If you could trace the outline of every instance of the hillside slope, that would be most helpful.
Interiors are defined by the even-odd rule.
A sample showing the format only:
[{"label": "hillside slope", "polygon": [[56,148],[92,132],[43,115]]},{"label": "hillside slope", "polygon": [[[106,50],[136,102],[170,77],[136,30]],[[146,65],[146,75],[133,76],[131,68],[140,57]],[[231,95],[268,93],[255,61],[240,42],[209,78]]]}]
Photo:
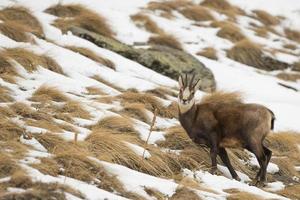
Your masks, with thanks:
[{"label": "hillside slope", "polygon": [[[259,1],[221,0],[190,1],[186,0],[164,1],[132,0],[128,1],[66,0],[58,2],[53,0],[34,1],[26,0],[0,1],[0,199],[182,199],[300,199],[299,173],[300,169],[300,125],[298,116],[300,112],[300,31],[299,27],[300,5],[296,0],[274,0],[270,6]],[[152,48],[157,44],[188,53],[204,64],[214,75],[217,91],[241,92],[246,102],[260,103],[274,111],[276,117],[275,130],[268,137],[266,143],[274,152],[268,169],[268,184],[261,189],[250,185],[259,166],[254,155],[247,151],[233,149],[229,151],[229,156],[242,181],[232,180],[227,168],[219,162],[217,175],[212,175],[208,172],[210,165],[208,150],[192,143],[177,121],[177,81],[158,72],[157,68],[138,62],[135,57],[127,56],[91,39],[72,33],[72,27],[78,27],[101,36],[118,41],[137,51]],[[206,93],[199,90],[196,95],[199,102]]]}]

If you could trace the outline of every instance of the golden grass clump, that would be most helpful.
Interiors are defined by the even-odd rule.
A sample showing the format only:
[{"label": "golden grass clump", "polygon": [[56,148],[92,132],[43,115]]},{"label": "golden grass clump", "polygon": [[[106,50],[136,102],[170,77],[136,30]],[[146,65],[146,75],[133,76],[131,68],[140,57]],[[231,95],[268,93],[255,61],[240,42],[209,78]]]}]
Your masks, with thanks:
[{"label": "golden grass clump", "polygon": [[215,49],[212,47],[207,47],[201,50],[202,51],[197,52],[197,55],[203,56],[213,60],[218,60],[216,49]]},{"label": "golden grass clump", "polygon": [[217,32],[217,36],[227,39],[234,43],[242,40],[246,38],[239,28],[233,24],[231,23],[226,23],[220,27],[222,28]]},{"label": "golden grass clump", "polygon": [[148,41],[149,44],[160,45],[166,46],[169,47],[180,50],[184,50],[183,49],[182,45],[175,36],[168,34],[158,34],[160,35],[150,37]]},{"label": "golden grass clump", "polygon": [[149,16],[139,13],[138,14],[132,15],[130,17],[133,22],[139,27],[141,27],[148,31],[152,33],[159,34],[164,33],[164,31],[160,28],[159,27]]},{"label": "golden grass clump", "polygon": [[280,73],[276,75],[276,77],[283,80],[288,81],[296,82],[296,81],[300,80],[300,73],[292,73],[284,72],[280,72]]},{"label": "golden grass clump", "polygon": [[187,18],[196,21],[207,21],[214,20],[214,17],[213,17],[208,9],[202,6],[198,5],[194,5],[186,7],[181,10],[178,11]]},{"label": "golden grass clump", "polygon": [[63,74],[63,71],[61,67],[55,60],[50,57],[46,55],[39,55],[29,50],[22,48],[7,48],[4,53],[5,53],[7,57],[13,59],[23,66],[28,72],[32,72],[36,70],[38,66],[41,66],[54,72],[58,73]]},{"label": "golden grass clump", "polygon": [[172,200],[180,200],[184,199],[195,200],[202,200],[194,191],[185,187],[179,187],[181,188],[177,188],[175,192],[171,198],[169,199]]},{"label": "golden grass clump", "polygon": [[6,141],[16,139],[18,138],[22,135],[25,130],[14,122],[7,118],[0,118],[0,133],[1,131],[0,137],[0,141]]},{"label": "golden grass clump", "polygon": [[263,10],[253,10],[252,12],[255,14],[257,19],[265,25],[268,26],[278,25],[280,23],[280,19],[279,18],[274,16]]},{"label": "golden grass clump", "polygon": [[291,50],[296,50],[297,48],[297,46],[295,44],[287,43],[282,46],[285,48]]},{"label": "golden grass clump", "polygon": [[126,141],[128,137],[127,135],[120,135],[112,134],[110,130],[98,130],[94,132],[87,137],[86,142],[90,144],[88,144],[89,150],[94,153],[95,156],[101,160],[103,160],[123,165],[132,169],[146,173],[151,175],[163,177],[171,177],[175,172],[179,173],[181,169],[178,162],[172,157],[160,151],[154,150],[150,152],[152,156],[146,160],[132,151],[123,141]]},{"label": "golden grass clump", "polygon": [[45,10],[45,12],[55,15],[59,17],[54,23],[54,25],[61,29],[63,32],[67,32],[71,27],[76,26],[80,27],[89,31],[90,31],[109,37],[113,38],[114,37],[114,33],[113,32],[108,24],[106,19],[97,13],[79,4],[74,4],[64,5],[58,4],[56,5],[51,7]]},{"label": "golden grass clump", "polygon": [[272,70],[281,70],[285,69],[290,66],[287,63],[281,62],[270,57],[264,54],[263,50],[261,46],[250,41],[246,39],[236,43],[231,49],[227,51],[227,56],[232,59],[238,62],[257,68],[269,71]]},{"label": "golden grass clump", "polygon": [[300,199],[300,185],[298,184],[294,184],[296,185],[291,185],[287,186],[282,190],[278,191],[277,193],[283,196],[294,200],[299,199]]},{"label": "golden grass clump", "polygon": [[293,65],[292,70],[297,71],[299,71],[300,73],[300,61],[293,63]]},{"label": "golden grass clump", "polygon": [[42,112],[39,112],[33,109],[28,105],[24,103],[20,102],[16,102],[10,105],[11,112],[12,111],[17,115],[22,116],[24,118],[30,118],[36,120],[49,120],[50,115],[47,114]]},{"label": "golden grass clump", "polygon": [[106,93],[101,89],[97,87],[93,86],[88,86],[90,87],[86,87],[87,93],[89,95],[107,95],[107,93]]},{"label": "golden grass clump", "polygon": [[300,41],[300,31],[296,30],[291,30],[293,29],[286,28],[284,31],[287,38],[294,41],[299,43]]},{"label": "golden grass clump", "polygon": [[33,184],[30,178],[31,177],[28,177],[24,171],[20,170],[16,171],[12,174],[11,179],[9,182],[9,184],[15,186],[13,187],[22,188],[26,188],[24,189],[31,187]]},{"label": "golden grass clump", "polygon": [[0,103],[7,102],[11,102],[15,99],[11,96],[11,90],[8,88],[4,86],[1,86],[0,84]]},{"label": "golden grass clump", "polygon": [[60,102],[69,101],[69,98],[65,95],[59,90],[57,88],[44,85],[42,85],[35,91],[30,99],[30,100],[35,101],[42,102],[53,101]]},{"label": "golden grass clump", "polygon": [[39,37],[44,37],[44,35],[42,27],[40,23],[36,18],[36,17],[31,14],[33,12],[23,7],[18,6],[20,7],[7,7],[1,10],[0,11],[0,18],[3,22],[0,27],[1,32],[12,39],[13,39],[19,42],[27,42],[31,40],[27,34],[26,36],[26,32],[30,32]]},{"label": "golden grass clump", "polygon": [[79,103],[81,102],[75,101],[67,101],[59,110],[59,112],[66,113],[70,114],[70,116],[75,117],[86,119],[91,119],[91,117],[92,117],[88,111],[84,109],[84,107]]},{"label": "golden grass clump", "polygon": [[139,103],[129,103],[124,105],[121,113],[122,113],[130,117],[135,118],[142,121],[146,123],[150,123],[151,120],[150,119],[146,112],[145,106],[143,104]]},{"label": "golden grass clump", "polygon": [[4,80],[11,83],[15,83],[14,76],[18,75],[18,74],[15,68],[10,61],[10,58],[5,54],[3,50],[0,50],[0,77]]},{"label": "golden grass clump", "polygon": [[176,150],[181,150],[190,146],[194,144],[192,143],[191,139],[188,136],[184,130],[181,126],[176,126],[169,128],[166,130],[165,139],[164,141],[157,142],[160,147]]},{"label": "golden grass clump", "polygon": [[215,10],[228,16],[229,17],[234,19],[236,15],[241,15],[245,12],[236,6],[231,5],[228,1],[224,0],[203,0],[200,5],[210,8],[214,9]]},{"label": "golden grass clump", "polygon": [[126,117],[118,116],[109,116],[100,120],[94,125],[92,127],[93,130],[99,130],[99,131],[107,129],[114,133],[134,134],[136,134],[137,133],[133,126],[133,124],[132,120]]},{"label": "golden grass clump", "polygon": [[190,1],[184,0],[169,0],[165,1],[155,1],[148,3],[147,8],[148,9],[154,11],[158,10],[162,12],[161,15],[167,18],[172,18],[173,16],[172,12],[181,8],[182,8],[193,5]]},{"label": "golden grass clump", "polygon": [[0,157],[0,178],[3,178],[13,174],[15,172],[19,169],[19,167],[17,163],[8,155],[3,152],[1,152]]},{"label": "golden grass clump", "polygon": [[128,91],[130,92],[125,92],[118,96],[118,98],[120,98],[122,104],[129,103],[140,103],[145,105],[145,108],[154,113],[154,110],[157,109],[158,113],[159,116],[171,118],[176,117],[177,110],[173,107],[176,107],[176,105],[172,104],[168,107],[163,106],[162,102],[160,102],[160,99],[156,97],[151,94],[147,93],[139,93]]},{"label": "golden grass clump", "polygon": [[177,93],[174,91],[168,88],[160,87],[157,88],[149,90],[146,91],[146,93],[152,94],[160,98],[165,98],[166,100],[167,96],[168,95],[173,97],[177,97]]},{"label": "golden grass clump", "polygon": [[242,191],[241,191],[234,189],[226,189],[228,190],[224,190],[224,192],[227,192],[231,194],[226,198],[229,200],[242,200],[240,199],[245,200],[263,200],[264,198],[260,196],[250,193]]},{"label": "golden grass clump", "polygon": [[65,46],[65,48],[67,48],[86,57],[93,60],[110,68],[114,70],[115,70],[115,65],[112,61],[108,59],[98,55],[94,52],[91,50],[87,48],[74,46]]}]

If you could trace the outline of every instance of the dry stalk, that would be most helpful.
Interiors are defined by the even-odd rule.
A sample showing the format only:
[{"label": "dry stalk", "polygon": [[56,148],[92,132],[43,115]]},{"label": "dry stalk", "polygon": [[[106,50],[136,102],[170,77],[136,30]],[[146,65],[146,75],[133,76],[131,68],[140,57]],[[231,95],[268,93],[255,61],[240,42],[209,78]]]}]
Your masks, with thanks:
[{"label": "dry stalk", "polygon": [[157,113],[157,109],[154,109],[154,114],[150,128],[148,136],[146,141],[145,141],[143,154],[142,155],[142,156],[145,160],[145,153],[149,139],[151,135],[153,128],[155,124]]}]

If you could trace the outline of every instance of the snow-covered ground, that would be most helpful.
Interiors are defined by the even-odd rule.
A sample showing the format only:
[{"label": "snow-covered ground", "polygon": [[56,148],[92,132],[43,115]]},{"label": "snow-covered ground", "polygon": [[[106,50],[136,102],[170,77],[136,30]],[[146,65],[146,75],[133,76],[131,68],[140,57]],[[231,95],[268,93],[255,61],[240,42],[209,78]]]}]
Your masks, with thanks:
[{"label": "snow-covered ground", "polygon": [[[21,66],[16,63],[17,71],[23,76],[18,78],[17,85],[6,82],[0,78],[0,85],[11,89],[13,97],[17,100],[31,105],[28,100],[36,89],[43,85],[56,87],[72,99],[79,101],[94,117],[90,120],[77,118],[73,124],[78,130],[78,140],[83,141],[92,132],[85,127],[107,116],[118,115],[111,110],[121,108],[118,104],[101,103],[86,95],[87,87],[97,87],[110,96],[120,95],[119,91],[105,84],[90,78],[95,75],[125,90],[134,88],[141,92],[161,87],[176,88],[177,82],[106,49],[101,48],[86,40],[75,36],[71,33],[65,34],[51,24],[56,17],[44,12],[45,9],[58,3],[66,4],[73,3],[80,3],[104,16],[116,34],[116,38],[125,43],[146,42],[151,34],[144,30],[136,27],[129,16],[137,13],[151,1],[147,0],[132,0],[128,1],[118,0],[65,0],[61,1],[53,0],[34,1],[30,0],[1,0],[0,5],[3,7],[15,5],[21,5],[31,10],[41,23],[47,40],[35,38],[35,43],[26,43],[16,42],[0,33],[0,48],[22,47],[27,48],[37,53],[45,53],[56,60],[62,67],[66,76],[58,74],[41,67],[33,73],[29,73]],[[226,58],[224,51],[234,45],[227,40],[217,37],[215,28],[211,28],[195,26],[193,22],[176,13],[176,19],[166,19],[153,12],[146,13],[166,32],[174,34],[183,45],[184,49],[205,64],[214,74],[218,89],[228,91],[239,91],[243,93],[247,102],[253,102],[265,105],[275,112],[276,118],[275,131],[281,131],[292,130],[300,132],[299,114],[300,110],[300,93],[280,86],[278,82],[290,85],[300,90],[300,82],[289,82],[280,80],[269,73],[247,66]],[[228,177],[213,175],[201,170],[194,172],[184,169],[183,175],[194,179],[200,184],[210,188],[213,193],[196,189],[197,194],[204,199],[225,199],[229,194],[223,191],[225,189],[234,188],[261,196],[266,199],[288,199],[271,192],[285,187],[281,182],[269,183],[269,191],[261,189],[248,185],[249,177],[239,172],[242,182],[232,181],[223,165],[218,168]],[[108,192],[88,183],[64,176],[55,177],[43,174],[28,164],[40,162],[39,158],[52,156],[34,137],[29,140],[21,137],[20,142],[34,148],[19,163],[33,180],[48,183],[61,183],[79,191],[88,199],[126,199],[116,194]],[[152,187],[167,197],[171,197],[179,186],[175,181],[156,177],[132,170],[127,167],[91,158],[101,165],[111,174],[119,179],[124,185],[126,190],[136,193],[146,199],[155,199],[145,192],[145,187]],[[239,0],[230,0],[230,2],[249,12],[254,9],[264,9],[273,14],[287,17],[279,27],[293,26],[300,28],[300,3],[296,0],[270,0],[263,3],[258,0],[245,1]],[[104,57],[114,62],[116,67],[116,71],[61,46],[70,45],[87,48]],[[247,29],[247,25],[252,19],[242,16],[237,19],[243,32],[252,40],[268,47],[281,47],[286,38],[279,38],[279,42],[255,36],[252,30]],[[165,140],[163,129],[179,124],[177,120],[157,117],[157,125],[161,130],[153,131],[148,143],[154,146],[157,141]],[[133,119],[134,127],[142,140],[146,141],[149,132],[150,126],[142,121]],[[195,54],[204,47],[213,47],[217,49],[219,60],[215,61]],[[19,119],[13,119],[22,127],[34,134],[45,134],[47,130],[32,126],[28,126]],[[139,156],[143,156],[143,147],[131,143],[123,142]],[[300,57],[283,55],[279,58],[288,63],[296,61]],[[65,131],[61,134],[64,139],[73,140],[75,134],[69,131]],[[272,163],[267,170],[270,174],[278,171],[278,166]],[[66,192],[67,199],[78,199],[78,198]],[[299,43],[296,43],[297,47],[295,51],[299,55],[300,50]],[[256,160],[251,159],[250,165],[257,166]],[[151,158],[151,153],[146,151],[144,157]],[[0,182],[10,181],[9,177],[0,180]],[[204,93],[200,91],[196,96],[200,98]],[[172,100],[164,100],[165,104],[170,104]],[[227,17],[215,14],[220,19]],[[7,192],[16,192],[16,187]],[[149,111],[150,119],[154,115]]]}]

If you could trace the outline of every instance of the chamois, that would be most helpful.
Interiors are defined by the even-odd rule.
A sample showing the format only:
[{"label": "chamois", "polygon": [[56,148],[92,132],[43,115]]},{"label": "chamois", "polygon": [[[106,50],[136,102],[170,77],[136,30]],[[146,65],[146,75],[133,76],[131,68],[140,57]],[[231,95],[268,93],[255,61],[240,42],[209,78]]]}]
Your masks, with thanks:
[{"label": "chamois", "polygon": [[185,76],[185,81],[182,75],[179,76],[179,83],[180,89],[178,97],[179,117],[179,121],[193,142],[197,144],[205,144],[210,150],[210,155],[212,164],[211,173],[214,174],[217,169],[217,154],[229,170],[233,178],[239,181],[240,179],[231,164],[225,148],[244,148],[255,154],[260,166],[260,168],[255,179],[254,185],[258,186],[262,186],[266,180],[266,170],[272,154],[271,150],[264,146],[263,142],[268,133],[273,129],[275,117],[273,112],[262,105],[256,104],[247,104],[240,101],[235,101],[217,100],[213,102],[204,102],[196,105],[194,96],[200,85],[201,80],[197,80],[194,84],[195,73],[189,81],[186,73]]}]

